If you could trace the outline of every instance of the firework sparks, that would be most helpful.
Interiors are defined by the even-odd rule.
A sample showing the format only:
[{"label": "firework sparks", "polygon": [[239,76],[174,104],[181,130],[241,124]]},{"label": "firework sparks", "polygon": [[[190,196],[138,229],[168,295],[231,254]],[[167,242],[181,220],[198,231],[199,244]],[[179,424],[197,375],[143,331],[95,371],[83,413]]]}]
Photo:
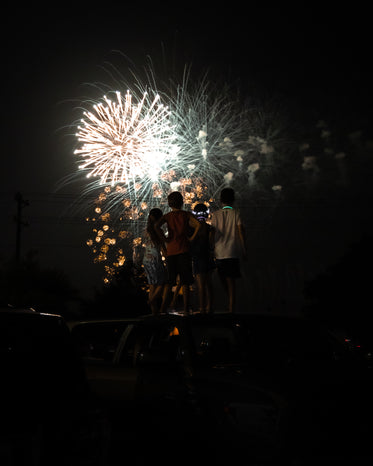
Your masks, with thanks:
[{"label": "firework sparks", "polygon": [[169,119],[170,113],[167,107],[160,103],[160,97],[157,93],[152,101],[146,91],[137,106],[132,103],[132,96],[128,90],[124,98],[120,92],[116,92],[116,101],[112,101],[104,95],[104,101],[93,106],[94,112],[84,112],[85,119],[81,120],[82,125],[78,127],[77,138],[83,145],[74,152],[83,159],[79,169],[88,170],[87,177],[99,177],[101,185],[109,183],[114,186],[119,183],[124,184],[133,190],[139,191],[144,184],[138,181],[144,179],[149,182],[157,180],[165,165],[176,156],[177,148],[173,142],[173,134]]}]

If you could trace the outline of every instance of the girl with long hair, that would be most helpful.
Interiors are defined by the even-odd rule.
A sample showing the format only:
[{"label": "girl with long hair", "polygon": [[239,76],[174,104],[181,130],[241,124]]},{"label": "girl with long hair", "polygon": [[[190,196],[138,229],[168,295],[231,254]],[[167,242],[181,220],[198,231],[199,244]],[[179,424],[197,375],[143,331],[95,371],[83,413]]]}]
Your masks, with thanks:
[{"label": "girl with long hair", "polygon": [[162,259],[162,249],[164,249],[164,245],[156,233],[153,225],[161,218],[163,214],[161,210],[157,208],[152,208],[149,213],[146,229],[144,233],[144,242],[145,248],[143,260],[143,264],[149,287],[149,296],[148,303],[154,316],[159,313],[159,307],[157,303],[158,298],[162,295],[166,277],[165,272],[165,266]]}]

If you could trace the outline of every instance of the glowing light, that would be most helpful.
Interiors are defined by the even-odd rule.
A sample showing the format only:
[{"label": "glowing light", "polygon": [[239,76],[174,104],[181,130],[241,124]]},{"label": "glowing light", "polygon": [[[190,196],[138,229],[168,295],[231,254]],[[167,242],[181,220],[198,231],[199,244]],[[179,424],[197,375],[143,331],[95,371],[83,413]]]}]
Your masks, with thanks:
[{"label": "glowing light", "polygon": [[132,103],[132,96],[128,90],[124,98],[117,90],[115,102],[104,96],[104,102],[93,105],[93,112],[86,111],[77,132],[78,141],[82,143],[81,147],[75,150],[75,154],[81,156],[82,162],[79,168],[88,171],[87,177],[98,177],[101,185],[109,183],[113,186],[119,182],[137,191],[141,190],[142,184],[137,183],[141,179],[156,180],[166,164],[175,157],[177,149],[173,142],[173,134],[169,119],[170,113],[167,107],[160,103],[160,97],[157,93],[152,101],[146,91],[137,105]]},{"label": "glowing light", "polygon": [[316,162],[317,160],[315,156],[305,156],[302,165],[303,170],[305,170],[318,171],[318,167]]},{"label": "glowing light", "polygon": [[260,167],[258,163],[253,163],[248,166],[248,172],[250,173],[254,173],[260,169]]}]

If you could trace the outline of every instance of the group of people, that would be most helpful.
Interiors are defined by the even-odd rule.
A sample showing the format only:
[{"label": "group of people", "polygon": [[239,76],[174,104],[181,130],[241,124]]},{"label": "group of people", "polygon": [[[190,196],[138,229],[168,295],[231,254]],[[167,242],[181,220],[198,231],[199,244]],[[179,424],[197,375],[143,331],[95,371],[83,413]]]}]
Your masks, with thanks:
[{"label": "group of people", "polygon": [[[165,313],[175,300],[171,299],[170,295],[173,287],[181,288],[183,300],[183,312],[186,316],[189,312],[190,300],[190,286],[195,280],[197,285],[199,311],[203,313],[209,313],[213,311],[213,298],[211,278],[212,271],[216,268],[221,281],[228,296],[228,311],[233,312],[235,308],[236,284],[236,279],[240,277],[240,257],[246,258],[246,252],[244,230],[239,211],[234,208],[235,194],[233,188],[224,188],[221,192],[220,198],[221,208],[211,214],[211,225],[206,222],[209,214],[207,206],[202,203],[195,205],[193,213],[183,210],[183,197],[180,192],[174,191],[168,195],[168,204],[171,210],[165,214],[157,207],[150,210],[144,238],[145,249],[143,259],[143,264],[149,287],[149,305],[153,314]],[[165,263],[161,257],[165,256]]]}]

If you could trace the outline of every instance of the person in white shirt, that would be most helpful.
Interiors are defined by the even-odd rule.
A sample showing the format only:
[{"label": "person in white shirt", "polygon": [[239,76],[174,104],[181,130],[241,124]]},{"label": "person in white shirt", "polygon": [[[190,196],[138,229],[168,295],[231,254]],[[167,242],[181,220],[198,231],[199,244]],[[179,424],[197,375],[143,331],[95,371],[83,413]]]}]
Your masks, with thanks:
[{"label": "person in white shirt", "polygon": [[235,309],[236,293],[236,279],[241,276],[240,267],[240,258],[246,259],[246,251],[244,229],[239,211],[233,208],[235,198],[235,194],[233,188],[225,188],[221,191],[220,200],[222,208],[212,214],[211,221],[212,230],[211,233],[211,241],[214,246],[214,252],[216,264],[219,276],[226,291],[228,296],[228,311],[233,313]]}]

